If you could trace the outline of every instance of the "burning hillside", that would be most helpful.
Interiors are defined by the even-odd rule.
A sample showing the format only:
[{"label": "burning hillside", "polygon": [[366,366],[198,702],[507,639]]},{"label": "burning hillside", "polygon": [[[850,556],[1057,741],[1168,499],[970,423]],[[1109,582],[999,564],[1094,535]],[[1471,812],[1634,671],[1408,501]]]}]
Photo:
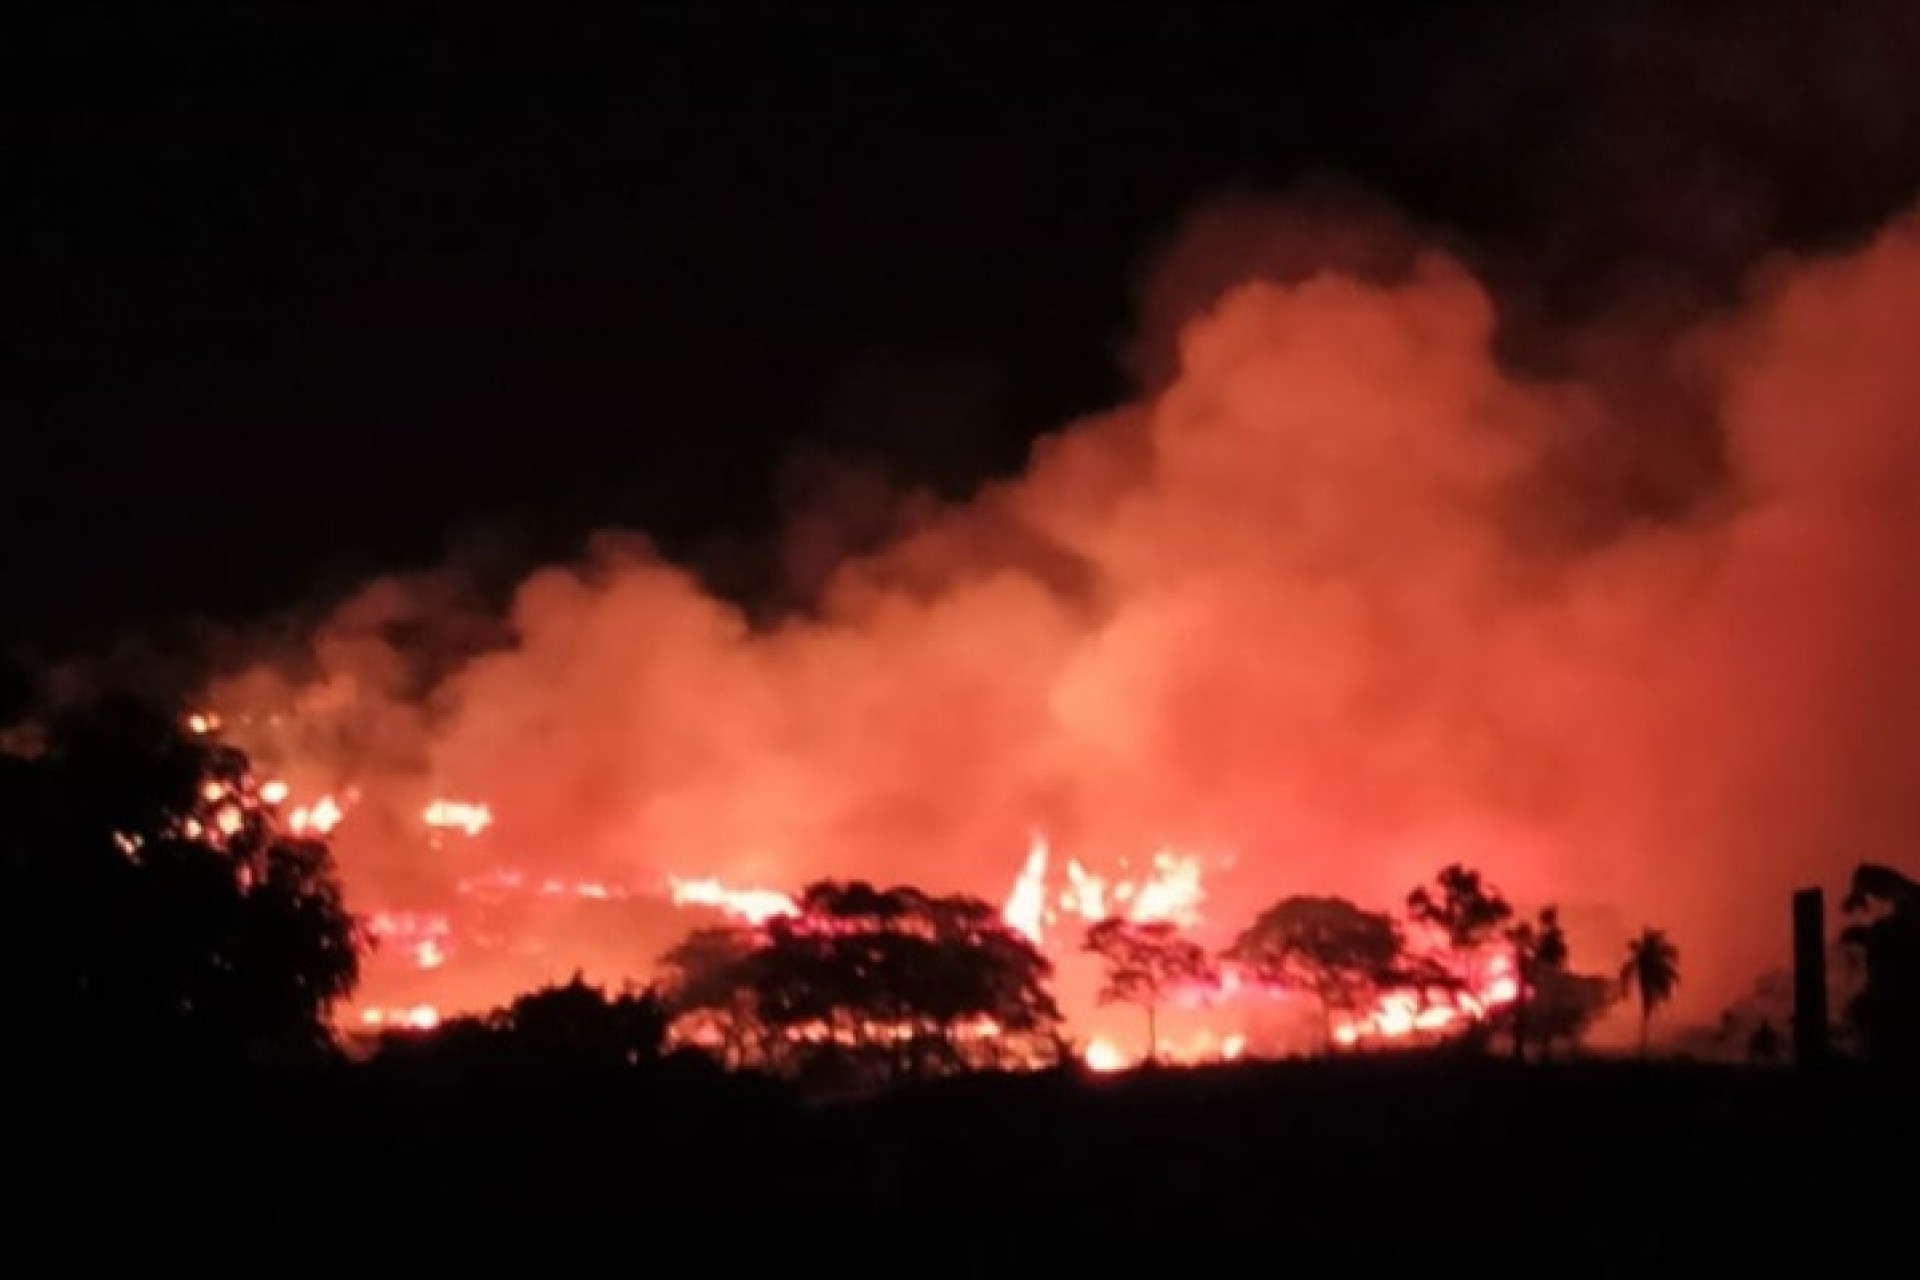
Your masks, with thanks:
[{"label": "burning hillside", "polygon": [[[372,950],[359,998],[341,1013],[348,1031],[430,1030],[451,1014],[480,1012],[533,985],[594,968],[617,982],[635,980],[634,958],[650,946],[658,956],[683,935],[722,923],[753,945],[773,930],[811,927],[806,902],[779,888],[729,886],[715,877],[662,877],[648,883],[620,883],[527,872],[484,845],[494,814],[488,803],[436,797],[420,813],[419,848],[423,857],[456,857],[471,869],[456,880],[451,902],[416,906],[361,904]],[[1044,835],[1036,833],[998,912],[1002,928],[1044,952],[1071,983],[1092,971],[1079,956],[1090,926],[1106,921],[1158,927],[1205,938],[1220,934],[1205,918],[1208,858],[1164,848],[1136,872],[1124,857],[1110,876],[1090,871],[1078,858],[1057,859]],[[1384,987],[1326,1024],[1335,1045],[1405,1042],[1454,1033],[1516,998],[1510,956],[1496,949],[1483,969],[1450,973],[1442,983]],[[1299,987],[1274,983],[1252,970],[1233,968],[1164,992],[1171,1013],[1196,1015],[1186,1033],[1155,1047],[1173,1062],[1238,1057],[1262,1006],[1279,1000],[1298,1004]],[[347,811],[332,795],[302,802],[284,780],[236,776],[209,780],[202,791],[205,821],[191,820],[189,834],[219,841],[249,823],[272,822],[297,835],[333,836],[347,829]],[[1097,1070],[1113,1069],[1138,1060],[1141,1050],[1120,1048],[1118,1035],[1100,1034],[1085,1045],[1086,1062]],[[1078,1018],[1098,1022],[1102,999],[1076,986],[1068,994]],[[225,724],[217,715],[196,712],[187,722],[194,735],[216,736]],[[1270,1051],[1297,1049],[1301,1044],[1269,1036],[1256,1047]]]},{"label": "burning hillside", "polygon": [[[1613,335],[1644,356],[1631,389],[1609,375],[1516,373],[1495,354],[1501,320],[1487,291],[1454,260],[1411,244],[1393,276],[1273,267],[1249,250],[1232,287],[1182,317],[1176,372],[1140,400],[1045,439],[1022,474],[955,506],[903,501],[897,538],[835,570],[810,614],[759,625],[635,537],[603,538],[583,561],[534,573],[514,595],[503,644],[440,644],[472,632],[446,579],[394,579],[369,585],[289,658],[229,673],[205,694],[235,741],[286,787],[292,821],[330,830],[354,900],[389,940],[365,995],[379,1009],[486,1004],[572,968],[642,978],[698,909],[765,920],[810,879],[864,879],[1004,900],[1010,923],[1063,955],[1070,922],[1112,913],[1173,921],[1215,947],[1273,899],[1310,891],[1388,907],[1443,863],[1478,865],[1525,904],[1560,902],[1577,952],[1608,959],[1645,920],[1689,942],[1682,1015],[1715,1008],[1783,955],[1785,893],[1803,882],[1836,884],[1853,858],[1903,855],[1920,841],[1920,797],[1907,776],[1920,748],[1920,598],[1907,560],[1919,538],[1920,386],[1903,319],[1920,311],[1920,224],[1905,218],[1857,252],[1775,269],[1741,310],[1675,333]],[[1608,487],[1624,460],[1655,466],[1663,430],[1709,434],[1725,465],[1684,503],[1642,507]],[[1383,1032],[1452,1017],[1401,999],[1370,1019]]]}]

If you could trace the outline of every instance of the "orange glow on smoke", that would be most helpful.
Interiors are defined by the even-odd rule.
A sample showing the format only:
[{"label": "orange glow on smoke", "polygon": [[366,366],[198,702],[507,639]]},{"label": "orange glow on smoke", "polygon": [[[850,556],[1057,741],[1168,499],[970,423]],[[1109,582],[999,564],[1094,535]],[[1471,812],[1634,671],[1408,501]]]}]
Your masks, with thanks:
[{"label": "orange glow on smoke", "polygon": [[[789,617],[753,616],[641,538],[612,534],[524,579],[501,616],[452,569],[369,581],[288,653],[220,680],[189,727],[229,734],[265,774],[288,780],[291,829],[331,835],[353,908],[441,908],[456,920],[432,984],[397,950],[373,962],[363,998],[380,1008],[493,1004],[581,965],[642,982],[697,907],[760,922],[792,910],[790,892],[829,876],[985,896],[1052,955],[1081,1040],[1098,1030],[1068,964],[1084,923],[1104,915],[1168,919],[1214,948],[1287,894],[1325,894],[1388,909],[1449,861],[1477,866],[1523,910],[1560,903],[1577,967],[1603,970],[1643,922],[1670,927],[1689,959],[1669,1023],[1704,1023],[1784,957],[1779,906],[1795,886],[1842,884],[1861,850],[1919,849],[1920,607],[1910,554],[1920,542],[1920,368],[1904,318],[1920,313],[1920,217],[1906,215],[1854,250],[1777,264],[1746,298],[1693,325],[1582,334],[1581,352],[1627,353],[1618,370],[1575,360],[1552,376],[1515,369],[1499,341],[1513,320],[1464,263],[1411,228],[1393,229],[1382,269],[1358,275],[1301,250],[1330,228],[1289,205],[1198,218],[1147,282],[1146,380],[1132,400],[1038,441],[1025,467],[965,499],[875,494],[897,536],[806,575],[823,586]],[[1416,1042],[1514,997],[1512,974],[1490,973],[1457,1002],[1391,992],[1331,1032],[1349,1043]],[[1177,1017],[1247,1034],[1250,1054],[1283,1037],[1229,1024],[1230,1008],[1267,999],[1243,985]],[[426,826],[421,807],[442,791],[484,801],[488,821]],[[804,511],[791,551],[852,513]],[[1292,994],[1258,1016],[1290,1022]]]}]

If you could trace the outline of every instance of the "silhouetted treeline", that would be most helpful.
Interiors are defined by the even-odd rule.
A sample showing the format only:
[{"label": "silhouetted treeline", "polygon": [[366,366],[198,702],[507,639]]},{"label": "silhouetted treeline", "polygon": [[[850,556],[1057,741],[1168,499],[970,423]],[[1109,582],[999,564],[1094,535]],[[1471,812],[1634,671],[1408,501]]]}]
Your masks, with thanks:
[{"label": "silhouetted treeline", "polygon": [[[955,1261],[1001,1266],[1009,1250],[1069,1249],[1082,1266],[1174,1246],[1189,1257],[1239,1241],[1291,1256],[1373,1258],[1389,1242],[1430,1258],[1438,1240],[1483,1253],[1526,1223],[1562,1240],[1592,1238],[1595,1259],[1621,1270],[1700,1248],[1722,1263],[1748,1245],[1825,1244],[1912,1195],[1920,1103],[1913,1077],[1920,894],[1898,872],[1863,867],[1847,905],[1864,981],[1848,1012],[1885,1072],[1844,1061],[1828,1076],[1669,1064],[1510,1062],[1476,1052],[1352,1052],[1335,1059],[1092,1075],[1061,1041],[1044,958],[983,902],[857,885],[814,885],[795,914],[757,930],[696,932],[671,953],[660,987],[607,992],[577,977],[428,1033],[391,1035],[361,1064],[329,1052],[328,1010],[353,987],[360,943],[323,844],[288,839],[252,799],[246,761],[135,705],[110,704],[9,734],[0,757],[0,943],[14,1066],[60,1065],[60,1072],[14,1073],[7,1150],[15,1254],[50,1230],[68,1267],[129,1247],[148,1265],[229,1255],[245,1240],[296,1242],[305,1264],[544,1268],[619,1265],[682,1252],[728,1266],[766,1249],[831,1259],[871,1256],[907,1228]],[[1447,983],[1384,917],[1333,899],[1291,898],[1260,915],[1231,948],[1244,962],[1315,990],[1330,1011],[1351,1009],[1386,983]],[[1523,918],[1468,869],[1455,867],[1408,900],[1462,956],[1495,939],[1511,949],[1519,993],[1503,1030],[1517,1047],[1571,1034],[1599,994],[1554,994],[1573,974],[1551,910]],[[1168,929],[1105,928],[1094,940],[1115,997],[1151,1009],[1170,983],[1210,980],[1214,963]],[[1652,930],[1636,939],[1612,987],[1652,1015],[1678,982],[1678,951]],[[893,1088],[857,1105],[820,1105],[849,1082]]]},{"label": "silhouetted treeline", "polygon": [[0,1000],[21,1036],[15,1067],[111,1057],[144,1062],[299,1062],[332,1053],[331,1010],[357,983],[361,942],[324,843],[282,832],[255,794],[244,756],[190,735],[175,719],[137,702],[113,699],[54,714],[10,731],[0,752]]},{"label": "silhouetted treeline", "polygon": [[1853,949],[1864,971],[1861,987],[1846,1012],[1869,1054],[1908,1068],[1920,1068],[1920,884],[1884,865],[1866,864],[1857,869],[1844,907],[1857,918],[1844,934],[1845,944]]},{"label": "silhouetted treeline", "polygon": [[[3,728],[0,759],[0,998],[30,1037],[23,1064],[120,1059],[296,1063],[332,1053],[331,1010],[355,987],[364,937],[348,911],[325,843],[285,832],[256,791],[246,758],[147,704],[111,698],[53,709]],[[496,1073],[539,1062],[613,1070],[659,1059],[668,1043],[700,1048],[728,1067],[770,1073],[824,1095],[995,1068],[1071,1065],[1046,959],[987,902],[824,881],[802,892],[796,913],[763,924],[696,931],[665,957],[656,986],[610,997],[579,982],[528,995],[488,1017],[456,1019],[433,1035],[388,1041],[387,1052]],[[1273,987],[1306,993],[1319,1005],[1330,1045],[1336,1016],[1351,1020],[1388,990],[1446,1000],[1483,984],[1488,955],[1506,958],[1513,997],[1479,1017],[1437,1024],[1467,1049],[1503,1037],[1515,1054],[1577,1042],[1601,1011],[1623,994],[1638,999],[1643,1030],[1680,981],[1679,949],[1657,928],[1636,937],[1614,980],[1576,972],[1554,908],[1523,916],[1471,868],[1454,865],[1407,896],[1406,918],[1440,943],[1416,946],[1395,917],[1333,898],[1287,897],[1256,916],[1221,957]],[[1920,1057],[1920,889],[1891,868],[1862,866],[1844,907],[1854,919],[1842,938],[1860,978],[1845,1015],[1866,1053],[1896,1063]],[[1153,1056],[1155,1011],[1176,988],[1218,984],[1222,968],[1171,925],[1114,919],[1095,925],[1086,942],[1108,970],[1104,997],[1141,1006]],[[1765,1023],[1751,1031],[1755,1057],[1778,1055]]]}]

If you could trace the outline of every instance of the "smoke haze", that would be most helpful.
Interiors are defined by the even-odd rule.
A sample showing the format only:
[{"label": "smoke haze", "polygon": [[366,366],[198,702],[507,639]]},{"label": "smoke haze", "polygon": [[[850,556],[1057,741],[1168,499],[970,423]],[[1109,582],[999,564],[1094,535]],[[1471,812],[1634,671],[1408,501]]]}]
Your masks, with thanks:
[{"label": "smoke haze", "polygon": [[[351,889],[362,900],[432,900],[481,868],[464,849],[425,851],[407,831],[432,793],[484,798],[498,817],[484,855],[507,864],[644,883],[672,873],[792,886],[818,876],[860,876],[1002,897],[1036,828],[1089,864],[1177,845],[1216,858],[1209,924],[1228,931],[1285,892],[1332,892],[1387,906],[1448,860],[1477,864],[1519,901],[1568,907],[1576,959],[1602,968],[1641,923],[1671,928],[1687,956],[1682,1013],[1702,1016],[1785,958],[1787,893],[1803,883],[1837,884],[1863,858],[1910,865],[1920,836],[1920,668],[1919,367],[1910,332],[1920,308],[1920,221],[1907,215],[1852,252],[1767,265],[1738,304],[1687,324],[1590,336],[1590,350],[1634,353],[1548,378],[1500,357],[1500,304],[1460,259],[1385,213],[1369,224],[1315,201],[1239,202],[1200,213],[1144,291],[1137,400],[1043,438],[1023,472],[952,505],[920,497],[881,519],[865,486],[861,528],[890,530],[878,547],[823,570],[811,542],[812,609],[759,624],[633,535],[613,534],[518,586],[501,637],[440,578],[384,580],[344,604],[292,662],[232,674],[209,694],[220,708],[260,712],[240,741],[302,790],[359,789],[362,804],[336,838]],[[1676,430],[1711,444],[1676,461],[1665,442]]]}]

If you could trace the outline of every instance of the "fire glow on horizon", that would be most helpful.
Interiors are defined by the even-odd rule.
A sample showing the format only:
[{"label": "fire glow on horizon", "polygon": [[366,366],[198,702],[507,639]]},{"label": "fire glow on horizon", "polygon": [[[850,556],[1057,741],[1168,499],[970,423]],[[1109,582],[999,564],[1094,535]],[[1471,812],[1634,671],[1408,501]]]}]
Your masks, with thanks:
[{"label": "fire glow on horizon", "polygon": [[[1044,950],[1073,949],[1086,926],[1114,916],[1140,923],[1165,922],[1187,931],[1202,926],[1206,893],[1203,857],[1165,848],[1153,854],[1142,877],[1099,876],[1071,857],[1057,864],[1046,834],[1035,832],[1000,912],[1008,927]],[[1495,953],[1477,990],[1436,1002],[1416,992],[1387,991],[1361,1014],[1338,1017],[1330,1029],[1335,1045],[1411,1042],[1446,1033],[1516,997],[1509,958]],[[380,955],[419,975],[433,975],[469,949],[452,912],[375,909],[364,917],[367,932]],[[678,907],[711,911],[756,929],[777,918],[799,916],[802,910],[790,893],[764,887],[732,887],[713,877],[668,877],[661,897]],[[629,899],[634,891],[601,881],[530,875],[511,868],[461,879],[458,894],[478,898],[554,898],[603,902]],[[426,1001],[388,1001],[377,970],[343,1021],[367,1031],[432,1030],[450,1013],[483,1011]],[[220,782],[205,783],[201,798],[217,817],[211,832],[231,836],[250,808],[280,809],[290,801],[291,787],[277,778],[252,787]],[[1162,1060],[1174,1063],[1236,1060],[1247,1052],[1246,1034],[1210,1025],[1161,1045]],[[457,831],[476,841],[492,823],[492,809],[484,803],[440,797],[425,807],[421,818],[428,831]],[[1237,996],[1292,999],[1295,993],[1266,989],[1229,968],[1217,989],[1172,993],[1170,1004],[1194,1010],[1224,1006]],[[1089,1069],[1105,1072],[1128,1068],[1140,1058],[1107,1035],[1095,1035],[1081,1053]],[[331,814],[328,832],[344,817],[329,797],[291,810],[294,834],[315,832],[313,813]],[[188,720],[195,733],[210,733],[209,717],[197,714]],[[519,992],[502,992],[496,1003]]]},{"label": "fire glow on horizon", "polygon": [[[1463,264],[1393,218],[1328,227],[1285,205],[1200,215],[1146,283],[1138,397],[1042,439],[1021,471],[955,502],[899,494],[874,540],[840,538],[849,510],[802,511],[790,549],[816,590],[803,613],[755,619],[637,536],[607,535],[577,561],[532,572],[499,618],[451,570],[370,582],[289,651],[229,672],[202,692],[199,728],[222,733],[289,791],[279,809],[292,829],[329,835],[355,905],[448,913],[499,898],[545,903],[503,922],[505,956],[458,999],[503,999],[575,960],[643,977],[671,937],[582,935],[552,913],[572,900],[777,913],[782,892],[821,878],[911,885],[1005,902],[1010,923],[1059,952],[1068,922],[1106,911],[1230,931],[1282,896],[1313,892],[1378,909],[1452,861],[1480,868],[1519,905],[1560,904],[1578,965],[1605,969],[1643,923],[1671,930],[1690,958],[1670,1019],[1703,1021],[1781,963],[1777,905],[1794,886],[1842,883],[1858,850],[1919,849],[1920,605],[1909,560],[1920,539],[1920,372],[1900,318],[1920,313],[1920,220],[1906,215],[1854,250],[1774,265],[1739,304],[1656,330],[1620,322],[1550,377],[1503,357],[1501,300]],[[1358,1039],[1454,1016],[1402,1000],[1380,1009]],[[433,978],[476,972],[458,927]],[[1035,877],[1020,852],[1035,829],[1052,842]],[[414,992],[368,989],[385,1006],[413,1008]]]}]

